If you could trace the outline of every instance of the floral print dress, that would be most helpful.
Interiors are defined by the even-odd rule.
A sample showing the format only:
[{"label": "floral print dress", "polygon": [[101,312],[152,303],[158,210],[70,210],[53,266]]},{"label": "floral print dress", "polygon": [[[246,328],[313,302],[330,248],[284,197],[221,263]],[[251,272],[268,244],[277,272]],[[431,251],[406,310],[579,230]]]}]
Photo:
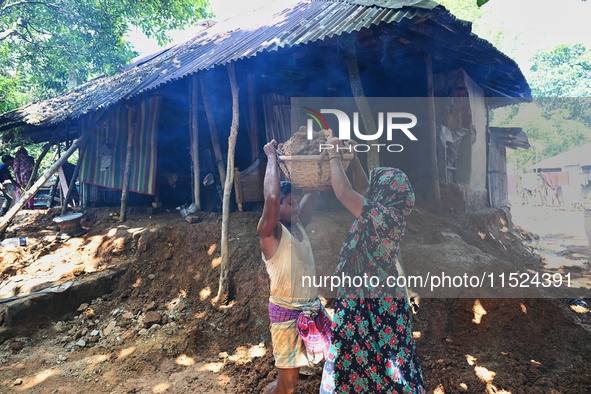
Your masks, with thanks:
[{"label": "floral print dress", "polygon": [[364,286],[341,287],[337,298],[333,323],[332,342],[324,367],[320,393],[425,393],[410,323],[410,313],[405,288],[387,286],[388,277],[397,278],[396,263],[400,242],[406,226],[404,216],[410,213],[414,205],[414,193],[406,175],[398,169],[381,167],[371,171],[370,185],[360,217],[355,220],[344,242],[335,274],[373,278],[364,282]]}]

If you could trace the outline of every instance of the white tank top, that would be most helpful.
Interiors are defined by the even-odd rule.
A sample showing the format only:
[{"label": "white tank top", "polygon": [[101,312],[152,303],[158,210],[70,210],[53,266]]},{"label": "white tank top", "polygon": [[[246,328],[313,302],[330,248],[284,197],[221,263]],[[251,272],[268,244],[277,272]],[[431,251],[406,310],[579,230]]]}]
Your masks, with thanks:
[{"label": "white tank top", "polygon": [[[280,241],[276,252],[268,261],[262,253],[262,258],[265,263],[270,279],[270,296],[269,301],[275,304],[288,309],[301,309],[302,305],[308,304],[313,301],[318,297],[318,290],[316,287],[303,285],[303,277],[307,276],[313,279],[316,274],[315,264],[310,243],[306,233],[301,225],[297,222],[297,226],[303,236],[303,240],[301,242],[295,237],[291,233],[285,226],[281,224],[282,232]],[[307,284],[311,281],[306,281]]]}]

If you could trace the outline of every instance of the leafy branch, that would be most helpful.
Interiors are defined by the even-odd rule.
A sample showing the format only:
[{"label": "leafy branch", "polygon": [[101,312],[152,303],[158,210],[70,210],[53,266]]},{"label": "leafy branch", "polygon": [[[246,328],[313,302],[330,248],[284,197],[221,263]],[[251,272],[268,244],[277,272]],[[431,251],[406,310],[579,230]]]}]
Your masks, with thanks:
[{"label": "leafy branch", "polygon": [[[161,44],[167,42],[167,31],[194,25],[201,19],[209,16],[207,0],[111,0],[107,1],[87,0],[0,0],[0,63],[2,67],[2,77],[7,79],[0,81],[0,87],[6,99],[0,107],[0,112],[30,102],[58,94],[68,88],[68,80],[75,74],[79,84],[98,76],[113,74],[137,55],[125,38],[131,26],[136,26],[148,36],[156,37]],[[10,103],[8,109],[4,103]]]}]

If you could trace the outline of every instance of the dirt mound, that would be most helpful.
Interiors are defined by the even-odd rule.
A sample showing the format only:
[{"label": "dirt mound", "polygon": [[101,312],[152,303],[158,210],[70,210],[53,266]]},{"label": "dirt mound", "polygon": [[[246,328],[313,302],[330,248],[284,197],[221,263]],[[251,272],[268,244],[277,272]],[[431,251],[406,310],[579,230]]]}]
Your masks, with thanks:
[{"label": "dirt mound", "polygon": [[[170,392],[179,393],[258,393],[275,377],[268,328],[267,306],[269,281],[261,260],[256,229],[259,212],[233,213],[230,219],[231,292],[229,303],[221,308],[212,306],[219,280],[221,217],[216,214],[200,214],[200,223],[188,224],[175,211],[151,216],[137,210],[124,225],[113,222],[104,208],[86,213],[83,224],[88,231],[84,236],[58,243],[55,239],[57,232],[50,220],[42,215],[24,215],[8,230],[15,234],[28,234],[31,245],[19,251],[23,255],[2,268],[6,277],[44,272],[34,262],[46,256],[61,256],[54,266],[75,261],[87,269],[80,275],[89,276],[94,272],[123,266],[127,269],[112,285],[112,292],[89,302],[37,330],[32,335],[8,339],[0,347],[0,382],[15,391],[78,393],[81,386],[88,393]],[[582,327],[591,324],[591,314],[577,316],[561,300],[531,299],[471,299],[423,299],[414,321],[415,336],[427,386],[431,392],[440,387],[443,392],[509,392],[513,393],[584,392],[591,390],[591,376],[586,367],[591,361],[591,334]],[[413,262],[413,250],[428,247],[441,253],[450,244],[468,245],[488,259],[519,267],[535,266],[540,262],[506,227],[503,214],[495,211],[465,216],[435,216],[420,208],[408,217],[408,230],[402,248],[405,263]],[[331,275],[345,234],[353,220],[349,213],[339,210],[322,210],[308,228],[320,275]],[[303,377],[296,393],[318,393],[320,376]],[[74,276],[66,270],[60,281]]]},{"label": "dirt mound", "polygon": [[290,139],[285,142],[278,145],[277,150],[280,155],[285,155],[289,156],[294,155],[315,155],[319,154],[319,146],[326,143],[327,139],[333,136],[332,130],[323,130],[314,132],[311,140],[308,140],[306,127],[301,126],[298,131],[294,133]]}]

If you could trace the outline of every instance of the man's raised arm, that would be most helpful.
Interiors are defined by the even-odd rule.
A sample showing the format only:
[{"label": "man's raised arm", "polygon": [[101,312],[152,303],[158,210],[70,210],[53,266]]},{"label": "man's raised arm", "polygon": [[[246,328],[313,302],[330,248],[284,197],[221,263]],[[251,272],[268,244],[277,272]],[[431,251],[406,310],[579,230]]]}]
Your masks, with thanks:
[{"label": "man's raised arm", "polygon": [[280,235],[279,231],[280,185],[279,171],[277,162],[276,149],[276,141],[272,140],[264,146],[264,151],[267,157],[267,163],[263,186],[264,188],[264,203],[263,212],[258,224],[257,229],[259,235],[261,250],[267,260],[271,258],[275,253],[279,244],[279,239]]}]

